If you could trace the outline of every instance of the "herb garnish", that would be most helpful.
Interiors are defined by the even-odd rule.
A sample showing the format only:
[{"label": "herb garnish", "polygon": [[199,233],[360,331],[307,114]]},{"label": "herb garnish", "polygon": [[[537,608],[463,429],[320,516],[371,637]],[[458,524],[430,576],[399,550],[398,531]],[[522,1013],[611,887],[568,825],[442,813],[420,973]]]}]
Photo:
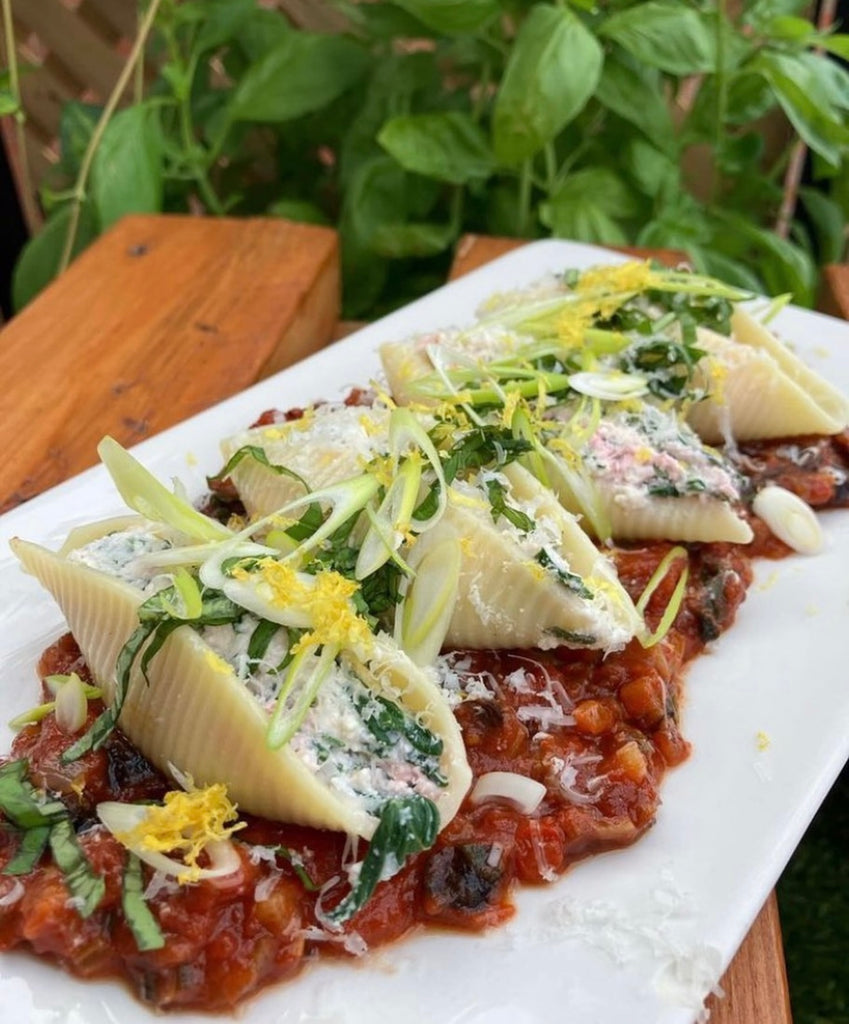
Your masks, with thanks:
[{"label": "herb garnish", "polygon": [[439,828],[439,811],[433,802],[417,794],[409,797],[389,799],[382,808],[379,823],[371,840],[368,851],[361,865],[358,878],[347,896],[333,909],[321,913],[321,917],[330,925],[338,928],[356,914],[370,898],[379,882],[396,874],[409,856],[430,848],[435,842]]},{"label": "herb garnish", "polygon": [[490,502],[492,519],[495,523],[502,516],[522,533],[529,533],[534,530],[536,524],[532,518],[525,513],[507,503],[507,489],[500,479],[491,477],[486,480],[487,494]]},{"label": "herb garnish", "polygon": [[26,778],[27,762],[21,758],[0,767],[0,809],[11,824],[21,834],[21,842],[15,857],[3,870],[3,874],[25,874],[33,869],[48,844],[54,860],[61,871],[78,913],[85,919],[93,913],[105,892],[105,880],[94,872],[77,840],[67,808],[59,800],[41,799],[37,790]]},{"label": "herb garnish", "polygon": [[594,595],[581,576],[558,565],[547,550],[543,548],[535,555],[535,560],[544,568],[553,574],[563,586],[586,600],[591,600]]},{"label": "herb garnish", "polygon": [[201,591],[201,606],[199,615],[190,620],[175,617],[173,611],[178,596],[177,589],[172,586],[159,591],[141,604],[138,610],[139,624],[123,646],[116,662],[116,678],[115,691],[112,704],[102,712],[83,736],[62,753],[62,761],[67,763],[77,759],[89,751],[99,749],[116,726],[128,689],[132,667],[140,656],[139,665],[145,679],[150,662],[162,647],[170,634],[184,624],[198,629],[208,625],[221,625],[236,622],[245,614],[244,609],[218,591],[206,589]]}]

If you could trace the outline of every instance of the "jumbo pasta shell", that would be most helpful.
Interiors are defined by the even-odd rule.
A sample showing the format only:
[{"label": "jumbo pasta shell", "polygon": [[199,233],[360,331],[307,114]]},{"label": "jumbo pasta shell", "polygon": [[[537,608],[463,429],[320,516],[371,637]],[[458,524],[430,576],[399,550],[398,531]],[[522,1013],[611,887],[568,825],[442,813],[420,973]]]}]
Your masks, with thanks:
[{"label": "jumbo pasta shell", "polygon": [[380,359],[390,392],[395,402],[400,405],[420,404],[425,405],[437,403],[416,395],[411,389],[412,384],[433,372],[433,366],[423,346],[418,346],[412,342],[389,342],[382,345],[379,350]]},{"label": "jumbo pasta shell", "polygon": [[[284,467],[304,480],[312,491],[359,474],[366,462],[383,451],[386,442],[389,413],[386,409],[356,406],[326,405],[309,410],[302,419],[252,428],[224,440],[220,447],[226,461],[242,448],[260,448],[271,465]],[[232,469],[231,478],[250,516],[266,514],[304,495],[304,487],[296,478],[276,471],[247,456]]]},{"label": "jumbo pasta shell", "polygon": [[597,490],[609,520],[612,537],[619,541],[642,540],[674,540],[688,542],[725,542],[746,544],[752,541],[753,534],[750,526],[729,503],[701,495],[660,498],[633,496],[604,484],[597,484]]},{"label": "jumbo pasta shell", "polygon": [[[222,782],[241,809],[264,817],[370,837],[378,821],[362,807],[335,794],[306,768],[287,746],[272,750],[267,744],[268,714],[236,677],[229,665],[213,651],[196,631],[185,625],[173,631],[149,664],[147,681],[135,665],[118,724],[142,753],[166,774],[172,765],[191,776],[199,786]],[[121,649],[138,624],[137,610],[144,597],[135,587],[29,542],[15,538],[11,546],[25,569],[37,577],[55,598],[108,704],[115,698],[115,665]],[[458,725],[434,683],[386,639],[378,639],[363,671],[363,680],[392,700],[398,700],[444,741],[439,767],[449,782],[436,801],[443,826],[454,815],[471,779]]]},{"label": "jumbo pasta shell", "polygon": [[733,338],[727,338],[711,331],[700,330],[698,344],[708,354],[697,366],[692,384],[707,391],[709,397],[691,406],[686,419],[706,442],[715,443],[731,438],[740,441],[781,437],[807,433],[832,434],[840,432],[849,422],[849,400],[803,362],[745,310],[738,307],[732,317]]},{"label": "jumbo pasta shell", "polygon": [[457,599],[446,637],[447,645],[477,648],[533,647],[548,648],[563,644],[609,650],[621,649],[640,628],[640,618],[611,565],[580,528],[576,519],[527,471],[514,462],[501,471],[510,484],[510,499],[556,525],[558,557],[585,586],[592,596],[583,596],[578,585],[571,588],[537,561],[508,530],[497,528],[487,507],[451,500],[440,523],[417,540],[408,557],[415,568],[433,546],[452,538],[460,545],[461,563]]}]

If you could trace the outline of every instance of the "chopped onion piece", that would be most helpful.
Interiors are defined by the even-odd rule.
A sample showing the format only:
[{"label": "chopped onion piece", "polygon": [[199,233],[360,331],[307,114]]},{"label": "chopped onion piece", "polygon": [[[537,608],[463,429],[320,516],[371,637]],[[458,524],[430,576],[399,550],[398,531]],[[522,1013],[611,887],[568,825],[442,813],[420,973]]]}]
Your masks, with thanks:
[{"label": "chopped onion piece", "polygon": [[513,803],[523,814],[531,814],[540,804],[546,793],[546,787],[541,783],[526,776],[511,772],[494,771],[482,775],[475,784],[470,795],[471,804],[478,804],[491,799],[502,799]]},{"label": "chopped onion piece", "polygon": [[777,485],[767,485],[755,496],[752,507],[756,515],[763,520],[773,534],[786,544],[799,553],[811,555],[819,553],[824,546],[824,536],[820,525],[811,507],[795,494]]},{"label": "chopped onion piece", "polygon": [[88,703],[85,685],[77,673],[71,673],[63,684],[58,689],[55,699],[55,715],[57,724],[60,730],[66,734],[71,735],[80,731],[87,721]]},{"label": "chopped onion piece", "polygon": [[569,384],[572,389],[584,395],[608,401],[620,401],[640,397],[648,393],[648,382],[643,375],[626,373],[614,370],[607,371],[583,371],[569,375]]}]

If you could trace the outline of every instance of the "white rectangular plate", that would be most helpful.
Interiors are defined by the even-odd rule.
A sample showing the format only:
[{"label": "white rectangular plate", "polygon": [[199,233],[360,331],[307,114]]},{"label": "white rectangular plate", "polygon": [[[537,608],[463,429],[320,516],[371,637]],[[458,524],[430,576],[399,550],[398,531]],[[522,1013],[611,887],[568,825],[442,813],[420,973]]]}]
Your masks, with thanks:
[{"label": "white rectangular plate", "polygon": [[[241,1011],[242,1024],[366,1024],[378,1020],[422,1024],[623,1024],[691,1024],[740,942],[849,752],[849,690],[844,676],[849,605],[849,511],[823,514],[828,550],[818,557],[758,563],[756,581],[733,629],[689,671],[683,728],[694,747],[690,760],[667,777],[657,824],[635,847],[587,860],[552,885],[519,891],[515,920],[485,937],[441,932],[421,933],[357,961],[314,964],[292,981],[266,991]],[[341,397],[351,385],[364,384],[378,372],[377,346],[418,331],[469,321],[479,303],[494,292],[529,283],[548,272],[622,259],[600,248],[546,240],[529,245],[420,300],[307,360],[138,446],[136,453],[160,478],[181,477],[194,495],[202,492],[204,474],[220,468],[217,440],[250,424],[262,410]],[[105,472],[98,466],[0,518],[0,724],[35,702],[35,662],[44,646],[63,631],[61,617],[37,584],[22,574],[8,552],[8,540],[15,534],[56,547],[72,525],[123,511]],[[9,1024],[147,1024],[156,1018],[117,983],[81,983],[33,957],[15,953],[0,957],[0,1023]],[[849,391],[849,326],[821,315],[788,307],[775,322],[778,330],[814,368]],[[209,1016],[169,1013],[174,1024],[209,1024]],[[7,750],[12,734],[0,725],[0,749]]]}]

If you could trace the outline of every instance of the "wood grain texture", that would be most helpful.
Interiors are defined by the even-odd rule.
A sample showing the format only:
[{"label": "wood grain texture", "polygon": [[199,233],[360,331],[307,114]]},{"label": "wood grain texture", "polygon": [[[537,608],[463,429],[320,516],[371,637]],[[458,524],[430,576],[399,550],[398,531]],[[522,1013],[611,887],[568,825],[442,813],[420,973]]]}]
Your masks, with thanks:
[{"label": "wood grain texture", "polygon": [[0,407],[5,469],[0,487],[0,509],[8,508],[96,462],[97,441],[108,431],[126,445],[158,432],[319,349],[329,341],[339,313],[339,268],[337,239],[333,230],[278,220],[243,220],[153,216],[126,217],[78,258],[70,268],[0,332]]},{"label": "wood grain texture", "polygon": [[832,264],[823,268],[821,290],[818,308],[831,315],[849,320],[849,264]]},{"label": "wood grain texture", "polygon": [[[707,1004],[711,1011],[710,1024],[792,1024],[786,973],[776,898],[772,892],[720,983],[724,997],[711,996]],[[455,279],[520,246],[523,242],[514,239],[470,235],[460,239],[449,276]],[[685,254],[674,250],[643,250],[630,248],[625,251],[644,259],[651,256],[673,266],[686,260]],[[847,275],[845,295],[849,314],[849,275]]]}]

